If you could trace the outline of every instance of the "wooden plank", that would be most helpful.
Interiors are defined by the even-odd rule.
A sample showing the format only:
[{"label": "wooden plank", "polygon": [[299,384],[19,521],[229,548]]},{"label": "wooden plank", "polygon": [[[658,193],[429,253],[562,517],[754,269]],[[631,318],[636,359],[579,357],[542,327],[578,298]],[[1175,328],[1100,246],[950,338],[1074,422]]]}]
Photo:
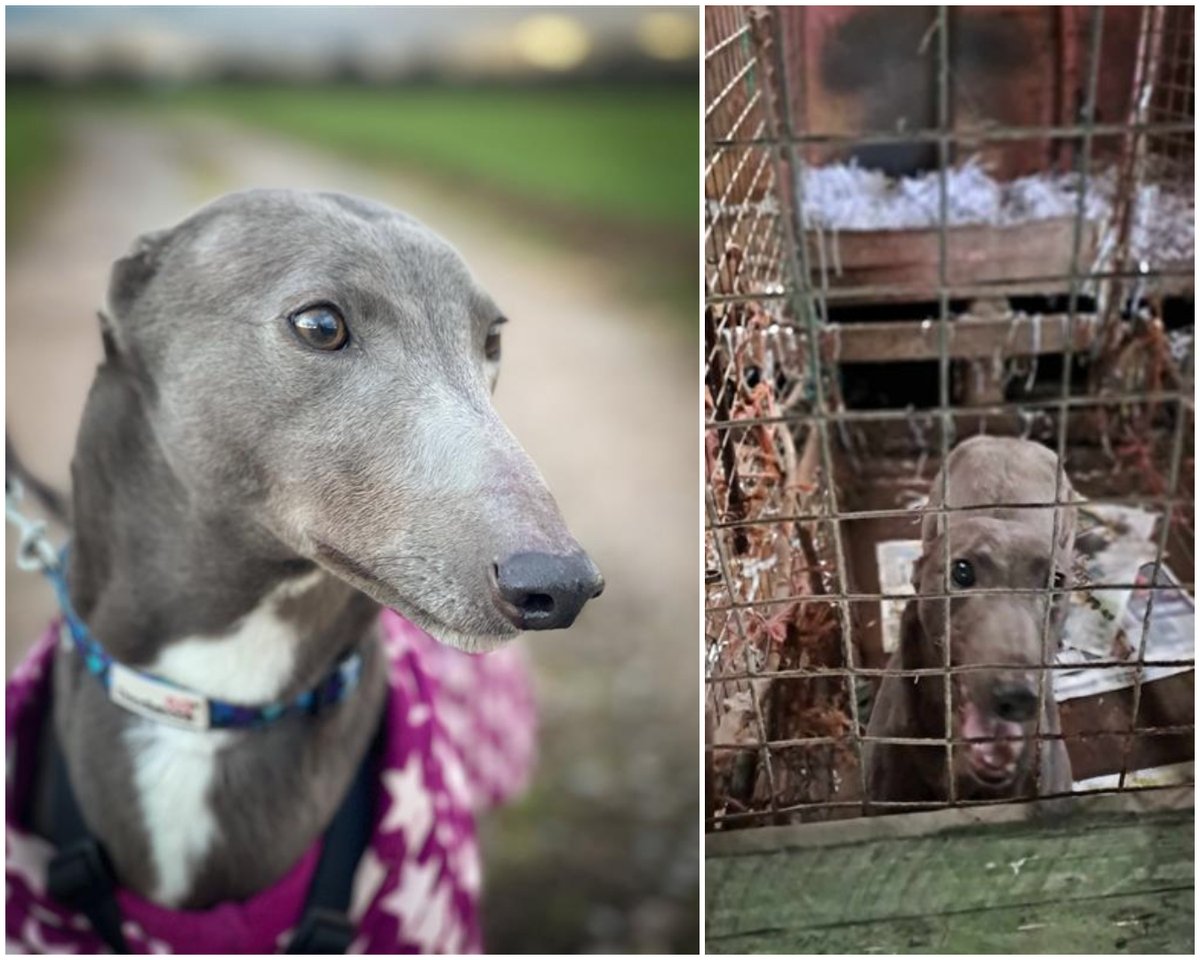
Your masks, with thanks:
[{"label": "wooden plank", "polygon": [[[1063,732],[1066,737],[1073,777],[1078,780],[1120,772],[1133,705],[1133,687],[1124,688],[1060,703],[1060,713]],[[1194,670],[1145,683],[1142,688],[1138,722],[1138,729],[1148,729],[1191,726],[1194,722]],[[1195,733],[1133,736],[1128,770],[1147,769],[1192,760],[1194,756]],[[1081,731],[1094,735],[1085,739],[1076,738]],[[1101,732],[1113,731],[1111,736],[1093,736]]]},{"label": "wooden plank", "polygon": [[[1060,217],[1003,227],[984,225],[954,226],[946,229],[946,283],[954,289],[980,284],[1004,284],[1003,292],[1012,293],[1028,285],[1045,294],[1068,291],[1075,229],[1072,217]],[[823,232],[824,250],[820,249],[816,232],[806,233],[810,268],[815,285],[822,283],[821,264],[825,267],[824,278],[832,291],[861,287],[895,286],[898,299],[937,298],[940,249],[939,230],[925,229]],[[1096,226],[1087,221],[1083,229],[1077,269],[1087,271],[1096,243]]]},{"label": "wooden plank", "polygon": [[[1193,952],[1194,811],[1177,805],[1191,790],[1154,792],[1162,809],[1144,794],[947,811],[793,827],[738,831],[708,838],[706,866],[706,945],[708,953],[1027,952]],[[1147,808],[1132,816],[1129,807]]]},{"label": "wooden plank", "polygon": [[1194,791],[1191,785],[1102,795],[1084,795],[1031,802],[966,806],[899,816],[861,817],[838,822],[798,824],[711,833],[706,836],[706,858],[731,857],[774,852],[785,849],[843,845],[896,838],[925,836],[970,827],[1029,822],[1048,822],[1073,816],[1083,818],[1118,815],[1127,817],[1193,810]]},{"label": "wooden plank", "polygon": [[[818,295],[831,305],[886,303],[928,303],[937,299],[936,289],[932,289],[927,282],[906,284],[888,282],[871,286],[843,289],[833,286]],[[1061,277],[1029,277],[956,285],[948,292],[953,299],[1041,296],[1070,293],[1067,278]],[[1147,291],[1153,295],[1167,297],[1192,297],[1194,293],[1194,280],[1191,273],[1192,263],[1168,262],[1153,264],[1156,272],[1146,276]],[[759,287],[756,292],[773,295],[767,287]]]},{"label": "wooden plank", "polygon": [[[1019,314],[1009,318],[978,318],[968,315],[961,315],[949,324],[948,356],[957,359],[1024,356],[1063,353],[1067,342],[1068,314],[1036,316]],[[823,334],[826,357],[830,362],[884,363],[898,361],[935,360],[939,355],[939,322],[931,320],[848,323],[830,325]],[[1081,351],[1090,348],[1098,323],[1097,316],[1090,314],[1076,314],[1074,330],[1074,351]]]},{"label": "wooden plank", "polygon": [[706,940],[707,953],[846,954],[858,953],[1019,954],[1075,953],[1122,954],[1190,953],[1193,890],[1190,885],[1183,890],[1085,900],[1053,900],[946,916],[908,916],[819,930],[793,931],[776,927],[733,937],[709,936]]}]

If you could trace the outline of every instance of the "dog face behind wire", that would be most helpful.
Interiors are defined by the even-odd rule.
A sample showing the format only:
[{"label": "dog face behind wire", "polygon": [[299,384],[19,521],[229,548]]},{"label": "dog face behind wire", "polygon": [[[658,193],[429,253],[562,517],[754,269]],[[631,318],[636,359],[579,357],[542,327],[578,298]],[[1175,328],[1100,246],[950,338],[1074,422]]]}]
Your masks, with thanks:
[{"label": "dog face behind wire", "polygon": [[[948,637],[951,666],[980,668],[954,674],[952,682],[952,736],[976,741],[954,750],[955,773],[964,790],[1003,791],[1030,769],[1034,755],[1030,743],[1045,704],[1054,705],[1049,671],[1039,698],[1039,664],[1053,662],[1066,614],[1067,595],[1050,593],[1046,586],[1069,587],[1075,529],[1075,508],[1023,508],[1015,505],[1072,500],[1075,495],[1053,452],[1035,442],[979,436],[954,448],[945,465],[946,505],[979,509],[924,517],[922,554],[913,575],[918,595],[949,593],[949,618],[944,600],[933,595],[917,601],[924,663],[941,668]],[[944,682],[921,683],[926,708],[935,716],[944,716]],[[931,492],[930,506],[941,503],[943,475],[939,472]]]},{"label": "dog face behind wire", "polygon": [[338,194],[259,190],[222,197],[173,229],[145,236],[112,270],[105,338],[110,364],[137,380],[162,455],[196,507],[257,528],[404,615],[442,641],[471,650],[487,649],[523,630],[566,626],[602,585],[598,570],[571,535],[537,469],[496,414],[490,396],[498,370],[501,314],[452,247],[422,224],[385,206]]}]

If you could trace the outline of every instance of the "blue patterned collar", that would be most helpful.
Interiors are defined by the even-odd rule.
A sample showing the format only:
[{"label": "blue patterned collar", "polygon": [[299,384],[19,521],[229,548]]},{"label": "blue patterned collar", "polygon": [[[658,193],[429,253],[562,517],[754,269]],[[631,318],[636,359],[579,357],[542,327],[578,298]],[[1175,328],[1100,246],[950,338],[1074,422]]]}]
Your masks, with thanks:
[{"label": "blue patterned collar", "polygon": [[288,715],[311,715],[345,700],[358,684],[362,669],[362,656],[357,652],[351,652],[340,659],[331,672],[317,685],[292,699],[258,706],[248,706],[209,698],[163,678],[117,663],[91,634],[71,606],[65,575],[66,553],[65,549],[58,564],[42,568],[55,590],[64,620],[64,631],[89,672],[98,678],[115,704],[142,716],[174,726],[195,730],[259,728]]}]

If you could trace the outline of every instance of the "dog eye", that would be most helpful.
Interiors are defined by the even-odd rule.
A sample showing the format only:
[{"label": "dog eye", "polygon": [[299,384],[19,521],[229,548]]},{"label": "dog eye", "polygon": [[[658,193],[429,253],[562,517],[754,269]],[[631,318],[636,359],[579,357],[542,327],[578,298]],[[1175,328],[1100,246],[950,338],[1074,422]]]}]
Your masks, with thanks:
[{"label": "dog eye", "polygon": [[966,560],[959,559],[952,562],[951,577],[953,581],[957,586],[965,588],[972,587],[975,583],[975,572],[971,563]]},{"label": "dog eye", "polygon": [[498,362],[501,354],[501,345],[500,326],[506,321],[502,318],[495,322],[489,330],[485,343],[484,352],[487,360],[493,362]]},{"label": "dog eye", "polygon": [[317,305],[300,311],[289,318],[289,322],[301,340],[313,348],[325,351],[334,351],[343,347],[348,340],[349,332],[344,319],[335,307],[328,305]]},{"label": "dog eye", "polygon": [[1053,581],[1054,588],[1061,589],[1065,587],[1066,579],[1065,574],[1061,572],[1056,572]]}]

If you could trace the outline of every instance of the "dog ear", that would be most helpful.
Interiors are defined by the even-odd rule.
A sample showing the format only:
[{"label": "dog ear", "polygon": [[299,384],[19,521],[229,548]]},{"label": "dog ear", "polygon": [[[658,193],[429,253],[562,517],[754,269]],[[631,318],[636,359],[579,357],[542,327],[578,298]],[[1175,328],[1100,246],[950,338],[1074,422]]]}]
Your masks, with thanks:
[{"label": "dog ear", "polygon": [[[919,601],[913,599],[906,603],[901,616],[898,646],[902,667],[911,668],[919,667],[923,661],[921,653],[926,639],[919,615]],[[918,678],[905,678],[914,681]]]},{"label": "dog ear", "polygon": [[162,230],[144,234],[138,237],[127,254],[115,262],[111,270],[107,298],[109,314],[119,322],[133,305],[157,271],[162,253],[172,232],[171,230]]},{"label": "dog ear", "polygon": [[[1077,510],[1074,506],[1061,509],[1059,524],[1059,537],[1057,548],[1069,556],[1072,552],[1077,535]],[[1064,471],[1060,483],[1060,499],[1065,502],[1076,503],[1082,503],[1086,499],[1075,491]]]},{"label": "dog ear", "polygon": [[917,556],[913,562],[911,581],[915,591],[920,594],[920,582],[923,565],[925,558],[925,553],[923,552]]},{"label": "dog ear", "polygon": [[116,362],[119,358],[119,352],[112,322],[106,313],[102,310],[97,312],[97,317],[100,323],[102,342],[106,362]]}]

